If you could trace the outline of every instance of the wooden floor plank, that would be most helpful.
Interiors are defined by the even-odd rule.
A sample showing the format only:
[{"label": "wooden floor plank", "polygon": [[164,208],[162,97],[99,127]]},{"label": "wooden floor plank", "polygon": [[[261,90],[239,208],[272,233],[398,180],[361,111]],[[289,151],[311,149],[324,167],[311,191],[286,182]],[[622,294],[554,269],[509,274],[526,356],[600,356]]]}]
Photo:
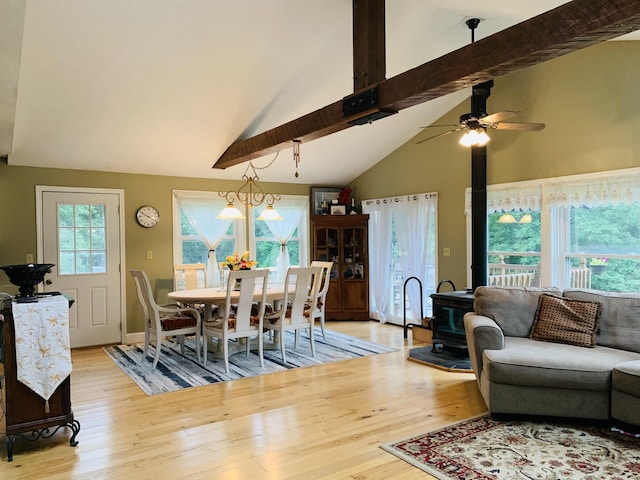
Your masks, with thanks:
[{"label": "wooden floor plank", "polygon": [[0,479],[9,480],[41,478],[84,480],[146,478],[157,480],[182,478],[201,479],[338,479],[377,480],[430,478],[427,474],[379,448],[381,444],[398,440],[484,413],[486,409],[472,374],[448,372],[407,360],[408,349],[415,345],[403,338],[402,328],[373,322],[329,322],[328,328],[397,348],[395,352],[266,375],[153,396],[146,396],[99,347],[73,350],[72,398],[74,414],[81,424],[77,448],[68,447],[69,434],[63,429],[52,438],[35,442],[16,441],[13,462],[6,462],[6,448],[0,448]]}]

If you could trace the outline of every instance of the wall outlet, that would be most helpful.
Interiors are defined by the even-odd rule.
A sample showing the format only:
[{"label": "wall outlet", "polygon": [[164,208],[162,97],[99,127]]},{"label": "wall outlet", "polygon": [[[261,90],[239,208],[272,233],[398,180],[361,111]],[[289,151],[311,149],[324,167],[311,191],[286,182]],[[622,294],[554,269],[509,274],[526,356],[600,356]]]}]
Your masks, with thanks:
[{"label": "wall outlet", "polygon": [[451,251],[450,248],[446,247],[444,248],[443,249],[443,254],[445,257],[449,257],[451,255]]},{"label": "wall outlet", "polygon": [[152,260],[153,256],[153,255],[152,251],[147,251],[146,254],[146,259],[148,260]]},{"label": "wall outlet", "polygon": [[27,264],[30,264],[34,262],[34,258],[33,254],[29,253],[27,253],[25,257],[25,260]]}]

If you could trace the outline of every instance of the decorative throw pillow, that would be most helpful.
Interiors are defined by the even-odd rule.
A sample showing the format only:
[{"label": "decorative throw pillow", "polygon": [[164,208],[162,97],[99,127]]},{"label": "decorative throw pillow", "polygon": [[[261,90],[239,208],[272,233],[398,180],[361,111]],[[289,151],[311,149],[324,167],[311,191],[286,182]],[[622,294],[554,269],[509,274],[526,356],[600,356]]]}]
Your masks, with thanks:
[{"label": "decorative throw pillow", "polygon": [[596,334],[602,307],[600,302],[585,301],[569,299],[547,294],[542,294],[539,299],[534,321],[530,335],[530,339],[588,347],[596,347]]}]

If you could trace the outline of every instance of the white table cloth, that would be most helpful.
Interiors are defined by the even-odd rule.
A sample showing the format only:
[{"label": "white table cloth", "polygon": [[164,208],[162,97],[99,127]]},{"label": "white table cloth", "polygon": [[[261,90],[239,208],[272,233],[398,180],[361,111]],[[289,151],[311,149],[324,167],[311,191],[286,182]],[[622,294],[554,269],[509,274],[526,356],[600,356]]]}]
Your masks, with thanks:
[{"label": "white table cloth", "polygon": [[45,399],[45,408],[48,412],[48,400],[60,384],[68,377],[72,369],[69,334],[69,306],[68,299],[62,295],[39,298],[38,303],[21,303],[13,302],[12,307],[15,329],[15,343],[18,380]]}]

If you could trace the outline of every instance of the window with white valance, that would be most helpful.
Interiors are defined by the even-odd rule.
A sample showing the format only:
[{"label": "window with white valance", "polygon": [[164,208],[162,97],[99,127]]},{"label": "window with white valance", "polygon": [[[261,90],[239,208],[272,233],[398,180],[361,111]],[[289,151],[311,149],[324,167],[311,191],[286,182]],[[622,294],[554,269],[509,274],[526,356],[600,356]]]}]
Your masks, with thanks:
[{"label": "window with white valance", "polygon": [[[496,257],[492,242],[499,237],[504,240],[505,232],[514,237],[513,245],[500,253],[500,257],[524,264],[538,263],[538,284],[553,285],[563,288],[573,285],[573,270],[590,268],[588,286],[594,288],[635,290],[640,288],[640,276],[633,273],[640,264],[640,188],[640,168],[629,169],[487,186],[490,274],[491,263]],[[469,252],[471,237],[471,189],[466,190],[465,207]],[[527,235],[539,235],[539,251],[520,248],[524,245],[534,245],[535,241],[526,242],[522,240],[523,233]],[[502,213],[512,213],[516,220],[509,225],[496,225]],[[595,277],[590,273],[603,272],[592,267],[600,263],[611,265],[606,274],[600,273]],[[534,225],[519,225],[517,218],[522,218],[527,213]],[[504,248],[505,242],[497,242]]]}]

